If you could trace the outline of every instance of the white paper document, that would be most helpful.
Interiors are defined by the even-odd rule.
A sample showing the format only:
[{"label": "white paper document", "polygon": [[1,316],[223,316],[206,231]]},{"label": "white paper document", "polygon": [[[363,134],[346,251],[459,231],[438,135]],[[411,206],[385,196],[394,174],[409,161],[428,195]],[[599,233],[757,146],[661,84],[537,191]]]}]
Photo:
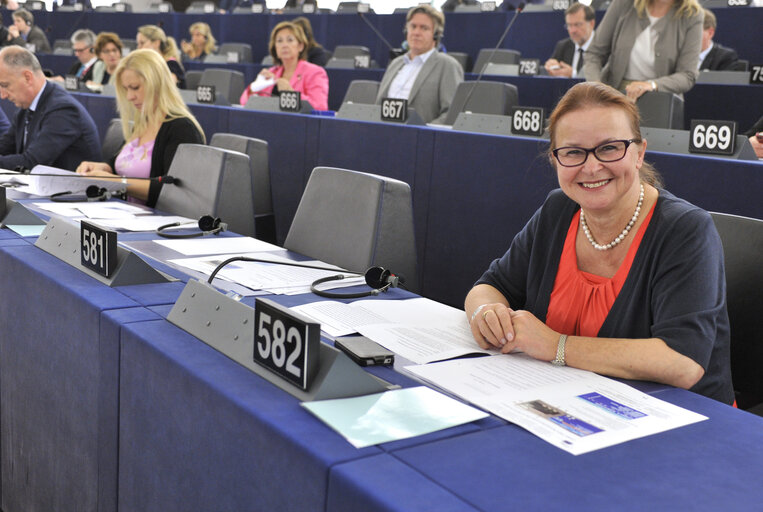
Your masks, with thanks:
[{"label": "white paper document", "polygon": [[275,78],[267,78],[263,75],[258,75],[255,80],[250,86],[250,90],[252,93],[256,93],[269,87],[275,84]]},{"label": "white paper document", "polygon": [[572,454],[577,455],[704,420],[706,417],[665,402],[620,382],[586,371],[568,367],[557,367],[522,354],[510,354],[484,358],[462,359],[426,365],[405,367],[413,374],[471,403],[524,428],[546,441]]},{"label": "white paper document", "polygon": [[187,256],[216,255],[238,253],[240,254],[283,250],[279,247],[263,241],[248,237],[215,237],[213,238],[206,238],[179,240],[155,240],[156,243]]},{"label": "white paper document", "polygon": [[127,203],[116,201],[107,201],[105,202],[66,202],[62,203],[52,202],[37,202],[33,203],[35,207],[69,218],[85,217],[93,219],[131,219],[138,215],[142,215],[150,213],[143,207]]},{"label": "white paper document", "polygon": [[308,304],[291,308],[320,322],[322,330],[333,337],[358,332],[408,360],[420,364],[473,354],[495,354],[495,352],[482,349],[476,344],[467,325],[464,312],[425,298],[403,300],[361,300],[349,304],[327,301]]},{"label": "white paper document", "polygon": [[[17,184],[17,190],[33,195],[46,197],[58,192],[68,192],[72,194],[83,194],[89,186],[93,185],[113,191],[125,189],[125,185],[121,183],[121,177],[117,176],[113,179],[95,178],[86,178],[67,170],[41,165],[36,165],[29,174],[23,174],[8,172],[0,174],[0,183]],[[40,174],[47,176],[35,176]]]}]

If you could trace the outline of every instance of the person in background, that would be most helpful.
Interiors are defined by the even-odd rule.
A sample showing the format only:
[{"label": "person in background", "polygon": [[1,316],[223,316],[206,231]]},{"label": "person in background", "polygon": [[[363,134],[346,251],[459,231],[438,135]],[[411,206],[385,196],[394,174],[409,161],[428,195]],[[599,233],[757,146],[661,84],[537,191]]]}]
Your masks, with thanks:
[{"label": "person in background", "polygon": [[328,98],[329,84],[327,72],[320,66],[307,62],[307,39],[300,26],[292,22],[281,22],[276,25],[271,33],[269,51],[276,65],[268,69],[262,70],[258,76],[258,80],[266,79],[275,81],[275,83],[261,90],[253,91],[257,86],[257,80],[244,90],[240,98],[240,104],[245,105],[250,96],[254,94],[265,96],[276,95],[283,91],[297,91],[301,93],[301,99],[308,101],[315,110],[328,110]]},{"label": "person in background", "polygon": [[749,137],[750,144],[751,144],[756,155],[759,159],[763,159],[763,115],[758,120],[745,134],[745,135]]},{"label": "person in background", "polygon": [[[101,83],[104,74],[105,66],[103,62],[99,58],[95,49],[95,44],[96,36],[91,30],[85,29],[79,29],[73,33],[70,39],[72,45],[72,49],[77,59],[69,68],[66,75],[75,76],[82,82]],[[60,76],[55,76],[50,79],[62,83],[64,82],[64,77]]]},{"label": "person in background", "polygon": [[446,0],[441,7],[441,12],[454,12],[457,6],[462,5],[477,5],[479,1],[475,0]]},{"label": "person in background", "polygon": [[216,52],[217,48],[215,39],[208,24],[203,22],[196,22],[189,27],[189,32],[191,36],[191,42],[181,41],[181,46],[183,53],[183,59],[191,61],[203,61],[206,56]]},{"label": "person in background", "polygon": [[146,178],[163,176],[167,174],[178,146],[183,143],[205,144],[203,131],[198,122],[188,109],[174,84],[174,79],[161,56],[155,50],[134,50],[121,61],[114,75],[118,110],[126,143],[110,162],[84,161],[77,167],[76,173],[89,176],[112,176],[116,174],[126,177],[128,197],[154,207],[163,184],[141,180],[129,180],[130,177]]},{"label": "person in background", "polygon": [[15,45],[0,49],[0,98],[9,100],[19,108],[8,131],[0,138],[0,168],[11,169],[18,167],[31,169],[39,164],[52,166],[73,171],[82,160],[96,158],[101,154],[100,141],[95,123],[84,107],[57,84],[46,79],[37,58],[27,49]]},{"label": "person in background", "polygon": [[313,5],[317,12],[317,0],[287,0],[283,8],[281,9],[302,9],[306,5]]},{"label": "person in background", "polygon": [[737,52],[732,49],[713,41],[717,26],[717,20],[713,12],[707,9],[703,9],[704,15],[701,50],[698,62],[698,70],[734,70],[738,69],[739,63]]},{"label": "person in background", "polygon": [[51,48],[50,43],[42,30],[34,24],[34,16],[27,10],[22,8],[13,11],[13,24],[8,29],[8,34],[7,39],[9,43],[24,47],[35,53],[51,53]]},{"label": "person in background", "polygon": [[179,61],[180,57],[178,49],[174,38],[166,36],[165,32],[159,27],[155,25],[144,25],[138,28],[138,32],[136,36],[137,49],[151,49],[157,52],[164,58],[177,86],[182,89],[185,88],[185,71],[182,65]]},{"label": "person in background", "polygon": [[585,54],[584,71],[585,78],[590,81],[601,81],[623,91],[634,101],[649,91],[663,91],[681,94],[692,88],[698,75],[697,64],[700,51],[703,14],[697,0],[613,0],[596,32],[594,39]]},{"label": "person in background", "polygon": [[109,83],[111,78],[114,74],[122,58],[123,44],[121,40],[117,34],[112,32],[102,32],[98,34],[95,43],[95,49],[96,55],[104,62],[104,70],[102,78],[100,82],[92,82],[94,83],[104,85]]},{"label": "person in background", "polygon": [[568,31],[569,37],[558,42],[550,59],[546,61],[545,68],[550,75],[571,78],[576,78],[580,76],[584,60],[583,54],[593,40],[595,23],[595,13],[592,7],[575,2],[565,12],[565,27]]},{"label": "person in background", "polygon": [[300,16],[292,20],[293,23],[301,27],[305,35],[307,42],[307,61],[320,66],[325,67],[331,57],[331,52],[328,51],[315,40],[313,33],[312,26],[308,18]]},{"label": "person in background", "polygon": [[437,46],[444,33],[445,16],[430,5],[422,4],[409,10],[406,16],[406,26],[405,30],[408,52],[392,61],[382,78],[376,100],[377,105],[386,97],[408,100],[409,107],[414,109],[424,122],[443,123],[458,86],[463,80],[464,72],[460,64],[453,58],[437,50]]},{"label": "person in background", "polygon": [[658,174],[644,159],[647,143],[641,136],[639,114],[635,103],[616,90],[601,83],[584,82],[573,86],[563,97],[549,118],[550,147],[548,157],[555,169],[560,189],[551,192],[542,206],[512,242],[506,255],[494,261],[466,297],[465,309],[473,337],[480,346],[508,353],[516,350],[536,359],[579,368],[618,378],[653,381],[687,389],[731,405],[734,400],[729,362],[730,336],[726,299],[723,246],[709,213],[663,190]]}]

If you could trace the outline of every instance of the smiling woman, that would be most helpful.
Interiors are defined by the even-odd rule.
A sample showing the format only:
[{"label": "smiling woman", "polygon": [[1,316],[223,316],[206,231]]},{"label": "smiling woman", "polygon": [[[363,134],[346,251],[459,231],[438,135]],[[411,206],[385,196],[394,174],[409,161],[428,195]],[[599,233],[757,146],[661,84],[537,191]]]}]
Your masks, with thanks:
[{"label": "smiling woman", "polygon": [[115,174],[124,176],[128,194],[133,200],[154,206],[162,186],[158,183],[126,179],[132,177],[143,178],[163,176],[167,174],[178,145],[182,143],[205,143],[202,129],[181,98],[169,70],[161,56],[153,50],[135,50],[121,61],[115,72],[114,80],[123,133],[126,143],[109,163],[85,161],[77,169],[77,173],[93,176],[111,176]]},{"label": "smiling woman", "polygon": [[647,144],[640,134],[638,111],[633,102],[611,87],[598,83],[581,83],[570,89],[551,115],[549,160],[556,170],[561,190],[554,191],[514,240],[505,256],[494,261],[466,298],[465,308],[473,336],[479,345],[506,353],[516,350],[557,365],[568,365],[620,378],[648,380],[686,388],[729,404],[733,402],[729,364],[729,326],[725,300],[725,282],[721,242],[709,214],[661,189],[656,171],[643,160]]}]

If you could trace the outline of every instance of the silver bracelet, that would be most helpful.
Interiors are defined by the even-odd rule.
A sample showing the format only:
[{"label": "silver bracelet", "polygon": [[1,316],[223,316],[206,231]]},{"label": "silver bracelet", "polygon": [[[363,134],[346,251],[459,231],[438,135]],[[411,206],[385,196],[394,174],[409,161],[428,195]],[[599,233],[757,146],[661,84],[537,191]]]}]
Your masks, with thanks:
[{"label": "silver bracelet", "polygon": [[566,342],[568,336],[566,334],[562,334],[559,339],[558,342],[556,357],[551,363],[556,366],[566,366],[565,358],[566,354],[565,348]]},{"label": "silver bracelet", "polygon": [[470,326],[473,322],[475,318],[482,310],[487,304],[482,304],[474,311],[470,318],[469,322]]}]

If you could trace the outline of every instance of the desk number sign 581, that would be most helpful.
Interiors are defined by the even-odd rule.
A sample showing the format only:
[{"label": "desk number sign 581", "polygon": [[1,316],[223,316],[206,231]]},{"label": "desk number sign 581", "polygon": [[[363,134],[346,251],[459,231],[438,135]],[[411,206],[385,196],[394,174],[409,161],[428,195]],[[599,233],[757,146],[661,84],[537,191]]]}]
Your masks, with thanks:
[{"label": "desk number sign 581", "polygon": [[106,230],[92,224],[83,221],[81,224],[81,242],[80,246],[81,260],[82,265],[105,277],[109,277],[114,272],[117,262],[117,232]]}]

